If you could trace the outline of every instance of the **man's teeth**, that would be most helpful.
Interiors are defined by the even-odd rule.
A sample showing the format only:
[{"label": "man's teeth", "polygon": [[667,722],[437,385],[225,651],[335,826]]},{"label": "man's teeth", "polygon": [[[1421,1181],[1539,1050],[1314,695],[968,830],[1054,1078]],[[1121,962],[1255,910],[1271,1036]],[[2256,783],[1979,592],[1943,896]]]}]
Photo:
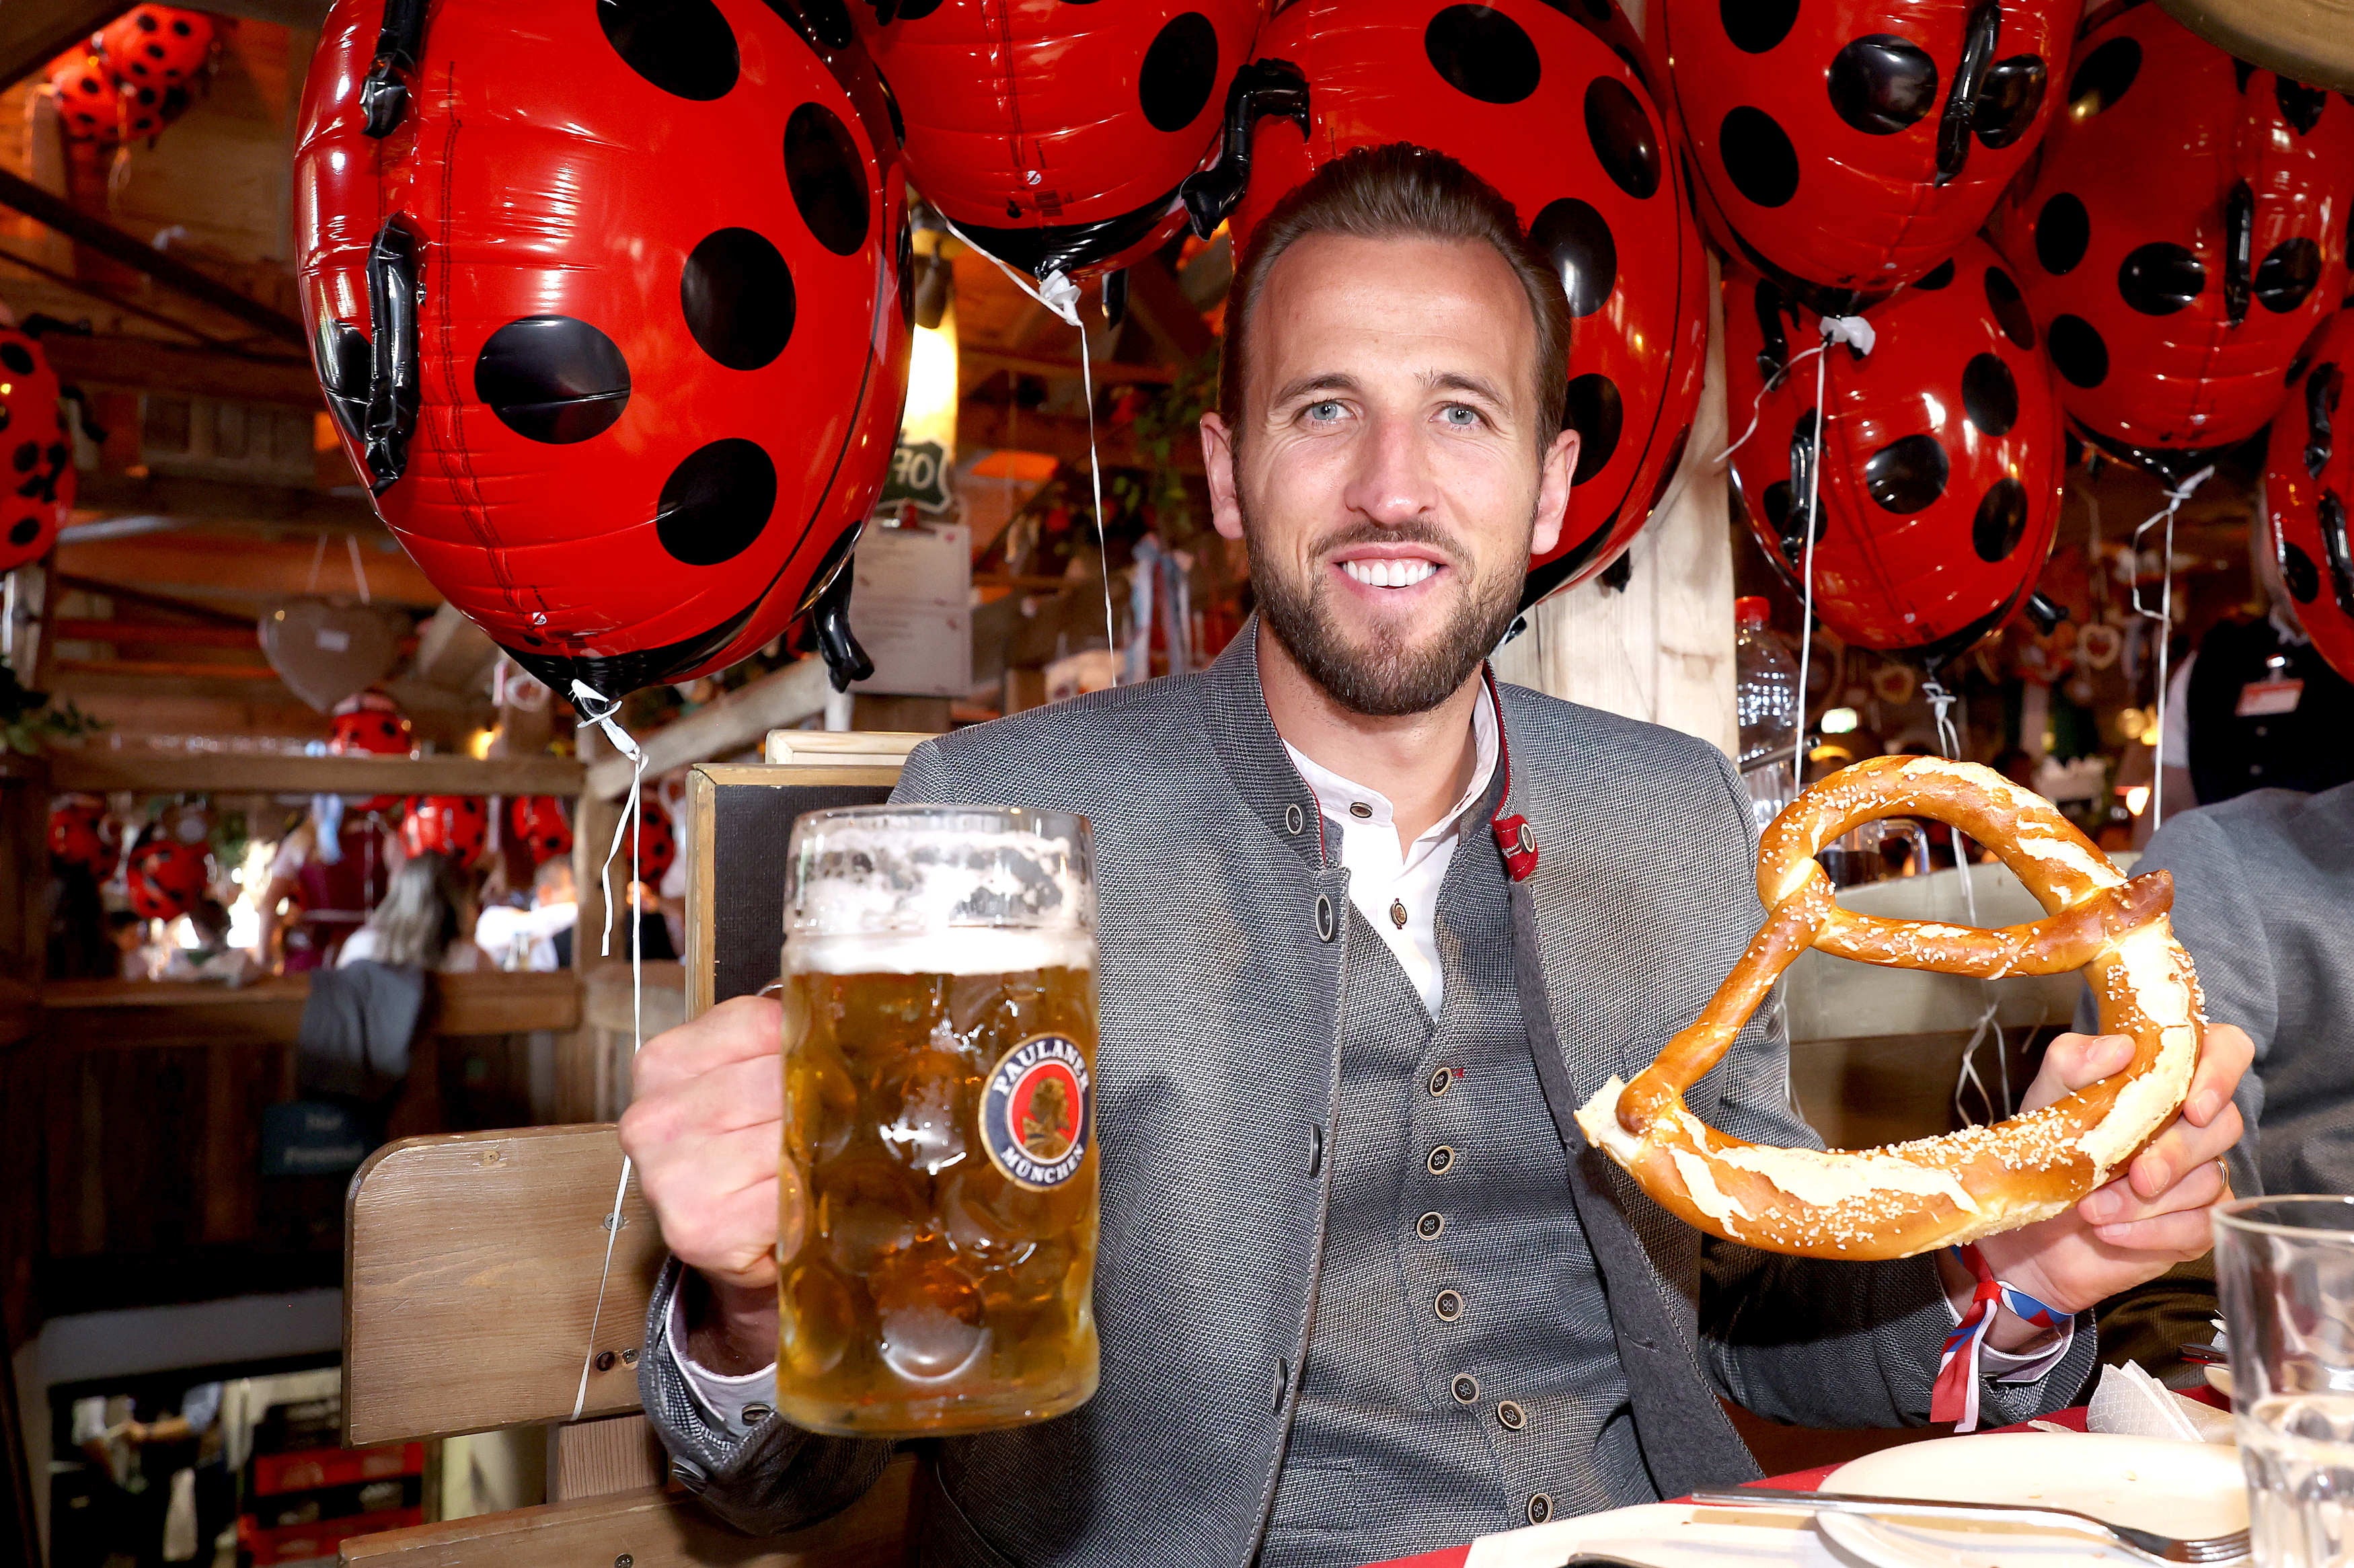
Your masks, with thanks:
[{"label": "man's teeth", "polygon": [[1405,558],[1368,558],[1341,562],[1343,571],[1357,582],[1379,588],[1400,588],[1413,586],[1434,575],[1438,567],[1428,560]]}]

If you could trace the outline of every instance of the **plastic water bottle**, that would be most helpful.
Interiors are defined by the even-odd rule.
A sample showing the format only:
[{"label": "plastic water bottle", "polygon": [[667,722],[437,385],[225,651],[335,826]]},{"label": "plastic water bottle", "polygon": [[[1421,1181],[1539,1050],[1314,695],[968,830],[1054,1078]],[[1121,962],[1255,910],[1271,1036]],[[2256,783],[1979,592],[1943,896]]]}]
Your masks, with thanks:
[{"label": "plastic water bottle", "polygon": [[1800,703],[1797,661],[1785,643],[1768,626],[1769,600],[1752,596],[1736,599],[1736,711],[1740,748],[1738,763],[1752,801],[1755,822],[1761,832],[1793,798],[1791,755],[1799,729]]}]

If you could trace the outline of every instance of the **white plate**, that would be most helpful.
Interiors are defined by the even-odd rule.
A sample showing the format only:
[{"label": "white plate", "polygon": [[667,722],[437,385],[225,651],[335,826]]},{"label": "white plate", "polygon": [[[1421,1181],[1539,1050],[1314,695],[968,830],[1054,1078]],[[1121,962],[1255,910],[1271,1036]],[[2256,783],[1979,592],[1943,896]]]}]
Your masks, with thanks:
[{"label": "white plate", "polygon": [[[2041,1505],[2067,1509],[2180,1537],[2220,1534],[2247,1526],[2243,1475],[2235,1450],[2227,1446],[2108,1436],[2029,1432],[1934,1440],[1882,1450],[1839,1467],[1824,1483],[1825,1491],[1951,1500]],[[2074,1568],[2143,1562],[2128,1553],[2041,1529],[2002,1524],[1979,1526],[1925,1521],[1897,1522],[1822,1513],[1816,1525],[1829,1539],[1874,1568]]]},{"label": "white plate", "polygon": [[1851,1568],[1851,1560],[1837,1554],[1809,1525],[1807,1512],[1700,1508],[1688,1504],[1662,1503],[1620,1509],[1482,1537],[1471,1545],[1465,1568],[1559,1568],[1566,1557],[1580,1552],[1604,1553],[1653,1568]]}]

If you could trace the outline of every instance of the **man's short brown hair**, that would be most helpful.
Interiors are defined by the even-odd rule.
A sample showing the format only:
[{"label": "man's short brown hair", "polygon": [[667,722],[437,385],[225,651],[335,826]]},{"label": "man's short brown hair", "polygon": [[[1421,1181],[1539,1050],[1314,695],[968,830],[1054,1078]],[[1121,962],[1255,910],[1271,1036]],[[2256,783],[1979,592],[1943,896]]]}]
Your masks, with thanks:
[{"label": "man's short brown hair", "polygon": [[1247,327],[1275,262],[1292,244],[1311,235],[1331,234],[1370,239],[1419,238],[1489,244],[1511,266],[1530,302],[1535,332],[1537,434],[1540,450],[1549,446],[1563,427],[1572,319],[1560,275],[1530,239],[1512,206],[1490,185],[1450,156],[1409,143],[1345,152],[1282,197],[1253,231],[1238,262],[1228,301],[1220,372],[1219,411],[1236,440],[1240,440]]}]

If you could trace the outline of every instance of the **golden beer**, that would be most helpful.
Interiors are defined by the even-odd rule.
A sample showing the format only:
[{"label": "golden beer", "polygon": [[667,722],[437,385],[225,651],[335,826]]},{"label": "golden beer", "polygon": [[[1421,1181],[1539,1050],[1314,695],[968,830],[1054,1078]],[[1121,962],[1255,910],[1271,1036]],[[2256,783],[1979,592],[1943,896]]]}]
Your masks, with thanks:
[{"label": "golden beer", "polygon": [[[937,1435],[1014,1425],[1059,1414],[1087,1399],[1097,1383],[1098,1345],[1089,1301],[1098,1218],[1093,1072],[1097,1041],[1086,824],[1076,818],[958,808],[871,808],[813,814],[796,826],[785,957],[783,1219],[779,1241],[779,1414],[803,1429],[863,1436]],[[1009,858],[1035,874],[1007,878]]]}]

